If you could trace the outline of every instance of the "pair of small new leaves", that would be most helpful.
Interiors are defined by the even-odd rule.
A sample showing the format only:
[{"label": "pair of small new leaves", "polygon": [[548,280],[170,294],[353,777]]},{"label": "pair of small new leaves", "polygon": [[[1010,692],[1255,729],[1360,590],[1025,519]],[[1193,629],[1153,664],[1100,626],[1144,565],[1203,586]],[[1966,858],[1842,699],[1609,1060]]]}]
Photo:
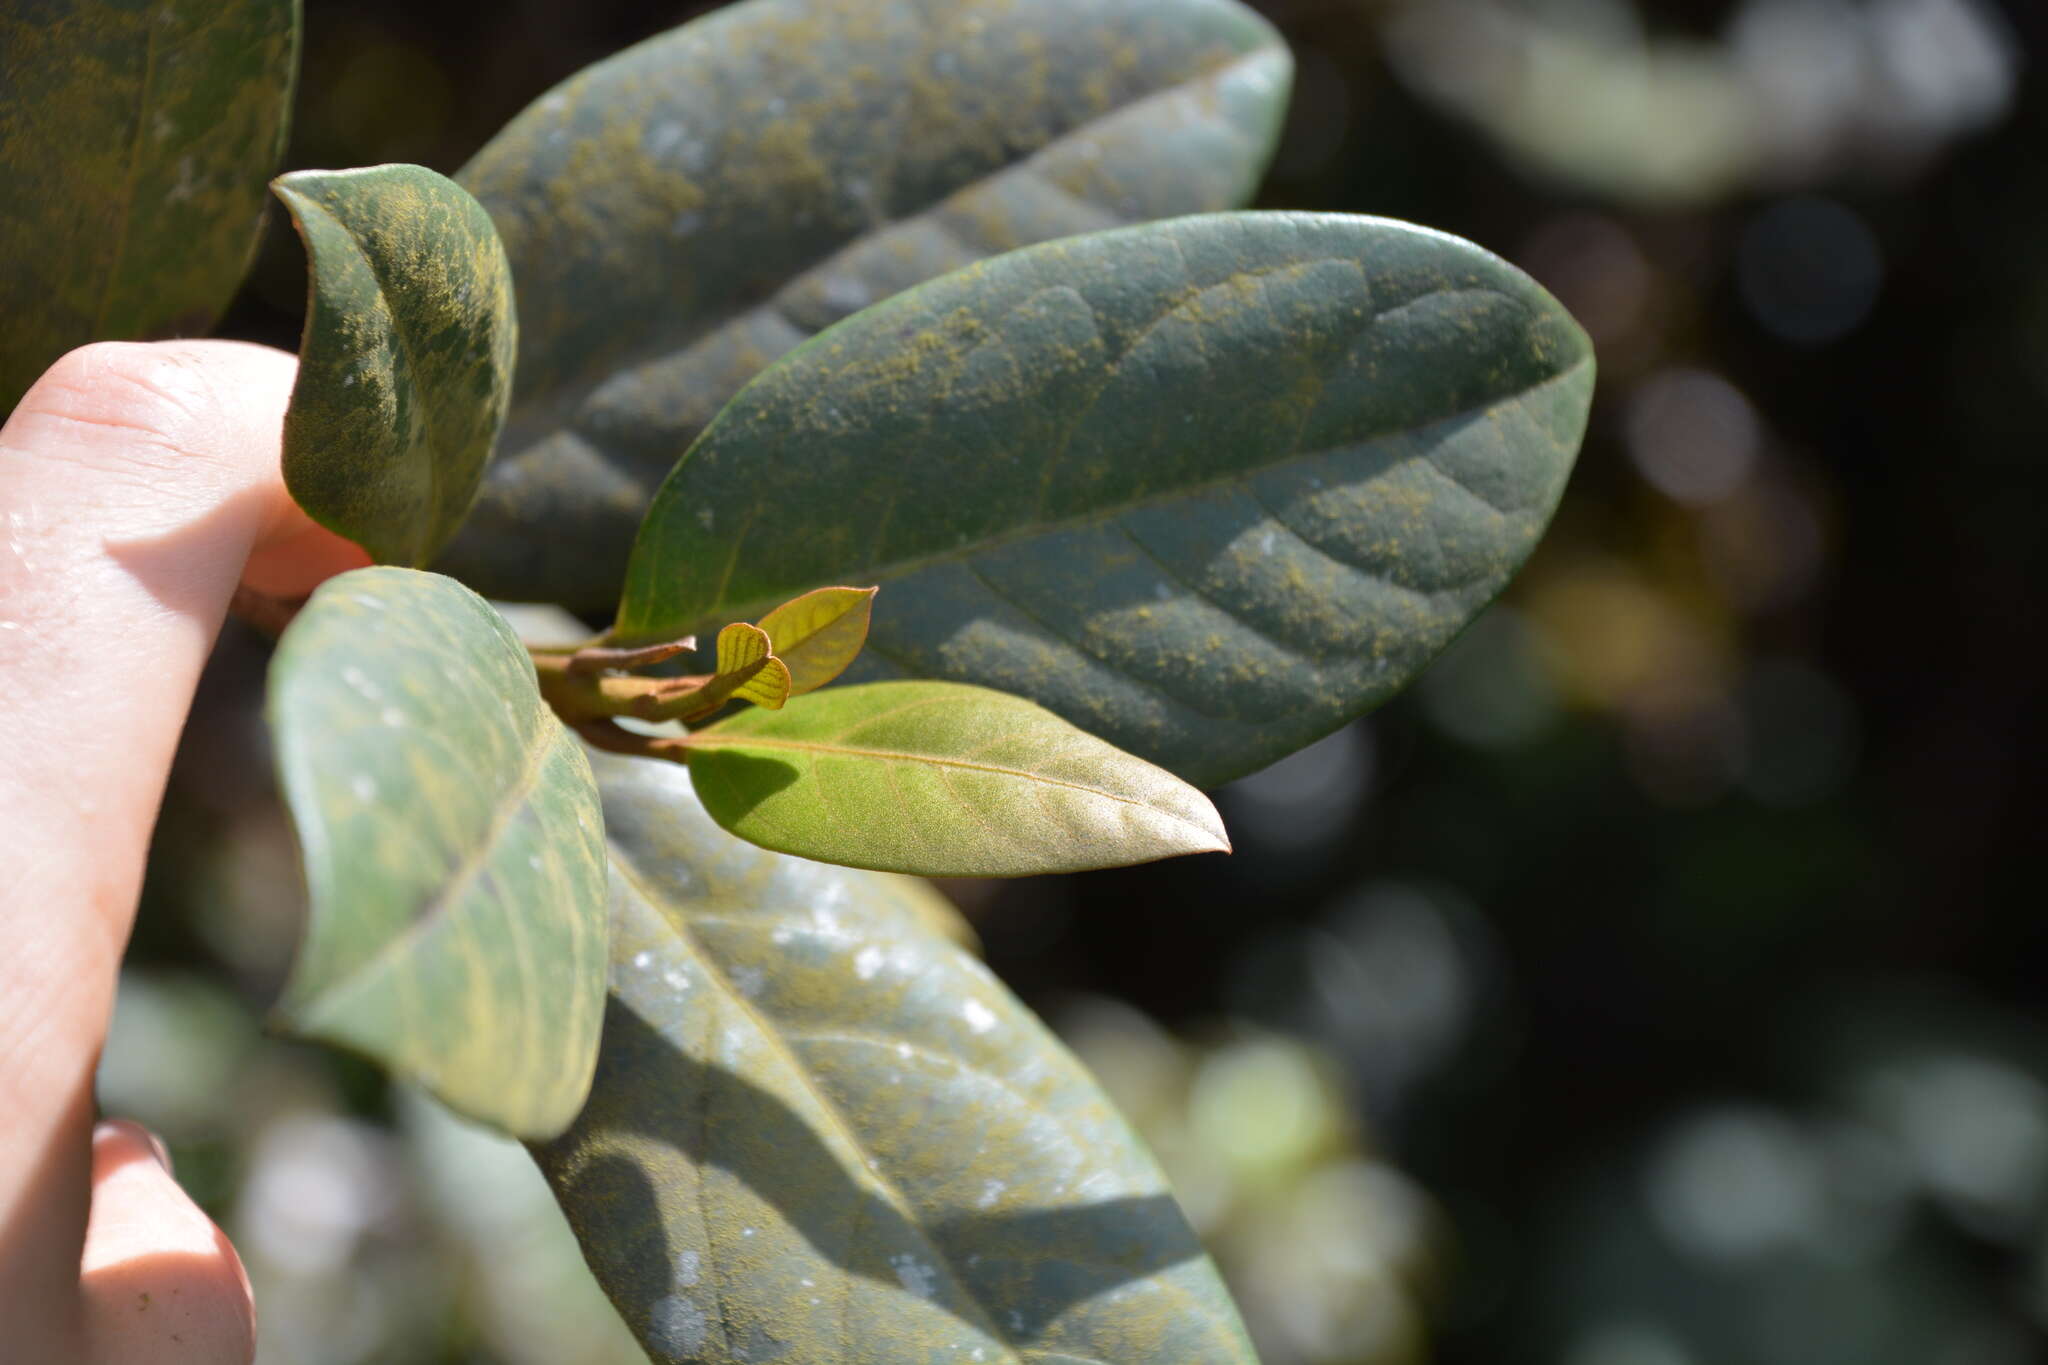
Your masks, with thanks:
[{"label": "pair of small new leaves", "polygon": [[[630,670],[649,667],[696,647],[695,636],[638,648],[588,647],[572,651],[536,650],[535,661],[543,694],[565,720],[582,728],[609,726],[609,717],[623,715],[650,722],[704,720],[734,700],[778,710],[791,698],[813,691],[836,679],[856,658],[866,640],[876,588],[822,587],[781,604],[755,624],[734,621],[717,635],[714,673],[671,678],[620,676]],[[592,736],[604,743],[606,731],[600,728]]]},{"label": "pair of small new leaves", "polygon": [[[839,688],[784,710],[789,701],[833,681],[854,661],[866,639],[876,588],[827,587],[802,594],[751,624],[736,621],[720,630],[712,674],[668,678],[635,674],[695,646],[692,637],[640,647],[597,646],[532,652],[541,695],[561,719],[596,748],[689,764],[700,799],[720,826],[765,848],[845,865],[930,875],[1009,876],[1110,866],[1230,847],[1214,808],[1198,791],[1166,771],[1112,746],[1022,698],[974,686],[936,681],[879,682]],[[699,726],[737,699],[758,706],[681,735],[623,728],[618,719]]]}]

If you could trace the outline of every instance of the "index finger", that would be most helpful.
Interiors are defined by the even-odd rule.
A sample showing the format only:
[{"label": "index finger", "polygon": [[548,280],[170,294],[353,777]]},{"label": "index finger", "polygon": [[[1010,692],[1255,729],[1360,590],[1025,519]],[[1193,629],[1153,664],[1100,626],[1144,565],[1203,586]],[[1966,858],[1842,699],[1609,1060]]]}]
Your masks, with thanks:
[{"label": "index finger", "polygon": [[[277,594],[302,594],[327,575],[368,561],[362,550],[316,527],[292,504],[279,475],[280,431],[296,367],[292,357],[267,348],[219,341],[96,345],[68,354],[31,389],[0,431],[0,944],[0,1165],[0,1301],[30,1304],[50,1280],[74,1285],[89,1170],[89,1105],[81,1105],[110,1013],[116,969],[131,926],[151,829],[196,680],[239,579]],[[10,1261],[9,1249],[41,1245],[25,1228],[71,1241],[39,1266]]]}]

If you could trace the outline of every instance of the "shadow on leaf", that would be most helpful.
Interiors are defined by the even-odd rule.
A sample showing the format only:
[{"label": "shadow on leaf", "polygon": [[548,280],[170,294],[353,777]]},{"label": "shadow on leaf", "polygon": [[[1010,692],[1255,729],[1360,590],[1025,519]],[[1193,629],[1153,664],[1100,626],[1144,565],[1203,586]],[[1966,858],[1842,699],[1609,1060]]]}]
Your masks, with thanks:
[{"label": "shadow on leaf", "polygon": [[[689,1056],[615,995],[608,1005],[599,1073],[585,1112],[566,1136],[533,1152],[568,1209],[595,1272],[642,1340],[658,1345],[669,1323],[674,1286],[702,1267],[708,1281],[719,1258],[735,1251],[717,1187],[729,1176],[782,1218],[812,1255],[840,1271],[931,1300],[981,1330],[1015,1343],[1029,1343],[1077,1305],[1204,1253],[1176,1203],[1164,1194],[1058,1207],[962,1214],[927,1224],[915,1222],[883,1172],[884,1191],[862,1185],[809,1121],[745,1077]],[[757,1272],[772,1241],[748,1228],[746,1267]],[[934,1266],[938,1279],[922,1287],[905,1278],[906,1257]],[[705,1331],[742,1332],[721,1298],[722,1320]]]}]

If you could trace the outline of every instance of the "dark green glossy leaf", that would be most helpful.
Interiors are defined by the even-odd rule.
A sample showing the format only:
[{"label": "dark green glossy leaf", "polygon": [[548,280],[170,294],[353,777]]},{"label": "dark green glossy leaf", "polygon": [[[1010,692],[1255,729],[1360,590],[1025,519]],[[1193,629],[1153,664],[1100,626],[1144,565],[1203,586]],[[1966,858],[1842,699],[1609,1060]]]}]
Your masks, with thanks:
[{"label": "dark green glossy leaf", "polygon": [[721,833],[692,799],[687,771],[674,765],[595,755],[614,867],[612,994],[591,1101],[569,1134],[535,1151],[599,1279],[658,1365],[783,1361],[793,1365],[888,1365],[932,1361],[1025,1365],[1250,1365],[1255,1360],[1219,1281],[1150,1159],[1082,1067],[976,960],[931,927],[922,885],[763,852]]},{"label": "dark green glossy leaf", "polygon": [[559,1133],[579,1109],[591,1076],[604,996],[605,874],[601,813],[588,762],[578,745],[540,701],[528,656],[501,617],[465,588],[437,575],[381,567],[341,575],[319,589],[285,634],[270,667],[269,712],[282,786],[298,830],[311,898],[310,926],[278,1014],[292,1031],[362,1050],[422,1084],[464,1114],[524,1137]]},{"label": "dark green glossy leaf", "polygon": [[1016,876],[1120,866],[1189,853],[1229,850],[1221,821],[1207,798],[1169,773],[1114,748],[1022,698],[947,682],[898,682],[836,688],[794,701],[779,712],[747,711],[691,735],[687,753],[703,802],[720,825],[762,847],[852,866],[936,876]]},{"label": "dark green glossy leaf", "polygon": [[274,183],[305,243],[310,261],[309,305],[295,387],[285,422],[283,468],[292,495],[314,519],[367,548],[379,562],[421,566],[440,549],[468,512],[509,406],[517,332],[509,266],[489,217],[459,185],[421,166],[388,165],[336,172],[302,171]]},{"label": "dark green glossy leaf", "polygon": [[37,0],[0,9],[0,321],[0,418],[59,355],[88,341],[202,334],[227,303],[246,271],[261,232],[264,185],[282,153],[298,59],[298,0]]},{"label": "dark green glossy leaf", "polygon": [[661,489],[637,544],[615,635],[621,643],[741,617],[819,581],[882,583],[866,650],[848,677],[943,676],[1029,696],[1094,734],[1206,786],[1258,768],[1338,727],[1400,688],[1505,586],[1534,545],[1559,499],[1583,430],[1594,372],[1589,341],[1555,301],[1507,263],[1455,237],[1379,220],[1308,214],[1227,214],[1184,219],[1031,247],[910,291],[843,323],[763,375],[720,416]]},{"label": "dark green glossy leaf", "polygon": [[522,112],[460,175],[497,220],[513,262],[525,324],[517,402],[500,459],[446,567],[491,594],[607,612],[615,602],[630,539],[654,489],[707,421],[759,369],[826,325],[905,287],[1015,246],[1123,223],[1234,206],[1252,195],[1278,130],[1292,71],[1289,55],[1270,26],[1230,0],[750,0],[643,43],[587,70]]}]

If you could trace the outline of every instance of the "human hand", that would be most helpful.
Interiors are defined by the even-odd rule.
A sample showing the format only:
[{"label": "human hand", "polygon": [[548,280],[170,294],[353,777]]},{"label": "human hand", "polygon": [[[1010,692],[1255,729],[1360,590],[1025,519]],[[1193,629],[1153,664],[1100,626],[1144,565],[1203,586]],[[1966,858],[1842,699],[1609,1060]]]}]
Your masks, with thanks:
[{"label": "human hand", "polygon": [[109,1023],[118,966],[132,927],[152,827],[196,680],[238,583],[274,596],[301,597],[329,575],[369,562],[361,549],[313,524],[287,496],[279,470],[281,428],[296,361],[271,349],[226,341],[93,345],[64,357],[35,385],[0,429],[0,1361],[7,1365],[242,1365],[254,1356],[254,1317],[247,1281],[228,1239],[178,1188],[152,1137],[133,1124],[93,1124],[92,1075]]}]

